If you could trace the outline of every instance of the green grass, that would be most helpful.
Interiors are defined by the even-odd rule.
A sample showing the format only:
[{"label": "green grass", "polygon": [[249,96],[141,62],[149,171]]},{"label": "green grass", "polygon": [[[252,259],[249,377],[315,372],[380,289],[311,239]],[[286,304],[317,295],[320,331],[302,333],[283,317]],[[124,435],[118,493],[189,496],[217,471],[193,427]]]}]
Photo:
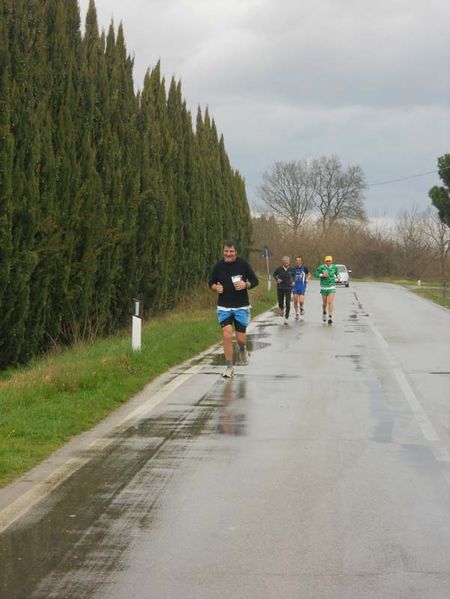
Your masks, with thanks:
[{"label": "green grass", "polygon": [[[182,362],[222,339],[216,320],[212,293],[184,305],[180,309],[149,321],[143,327],[141,352],[132,352],[129,332],[57,352],[37,360],[26,366],[5,371],[0,375],[0,487],[5,485],[41,461],[72,437],[91,428],[121,404],[127,401],[153,379],[173,366]],[[254,317],[275,304],[275,291],[268,293],[263,282],[251,294]]]},{"label": "green grass", "polygon": [[435,281],[426,281],[422,280],[420,288],[417,284],[417,280],[393,279],[390,282],[407,287],[414,293],[419,296],[427,299],[433,301],[433,302],[450,309],[450,296],[448,295],[444,300],[442,283]]},{"label": "green grass", "polygon": [[442,293],[442,287],[439,288],[432,289],[418,288],[412,289],[413,292],[421,297],[428,299],[440,305],[450,309],[450,290],[445,300]]}]

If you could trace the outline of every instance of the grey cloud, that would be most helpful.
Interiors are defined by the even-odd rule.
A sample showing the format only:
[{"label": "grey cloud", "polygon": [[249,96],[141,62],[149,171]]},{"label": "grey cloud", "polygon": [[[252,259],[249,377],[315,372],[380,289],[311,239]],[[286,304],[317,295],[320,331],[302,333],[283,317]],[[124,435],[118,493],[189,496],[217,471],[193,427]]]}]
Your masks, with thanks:
[{"label": "grey cloud", "polygon": [[[420,11],[412,16],[396,14],[388,11],[375,22],[367,19],[361,12],[343,16],[339,3],[334,3],[326,18],[323,10],[316,14],[316,3],[310,3],[308,11],[293,3],[286,15],[283,10],[271,10],[257,21],[242,23],[240,29],[206,42],[202,52],[192,56],[188,65],[192,78],[207,78],[209,89],[218,96],[239,88],[241,95],[263,94],[273,99],[309,105],[324,105],[367,104],[385,106],[446,102],[450,92],[450,78],[435,74],[448,72],[448,37],[444,23],[440,21],[438,12],[433,23],[427,21]],[[450,16],[448,7],[442,14]]]},{"label": "grey cloud", "polygon": [[[107,27],[113,13],[115,22],[123,21],[128,49],[135,54],[135,76],[139,86],[146,69],[161,57],[163,72],[181,78],[187,103],[195,110],[197,104],[209,106],[219,128],[223,132],[232,163],[245,176],[250,200],[255,201],[254,190],[263,171],[277,160],[287,160],[337,153],[346,164],[361,164],[369,181],[375,182],[431,170],[436,166],[436,157],[449,151],[450,113],[448,102],[450,94],[448,24],[450,17],[450,5],[447,0],[377,0],[320,0],[316,2],[291,0],[134,0],[127,3],[118,0],[96,0],[100,22]],[[367,194],[368,212],[393,214],[410,204],[428,205],[428,188],[439,181],[435,175],[391,186],[371,188]],[[88,0],[80,0],[85,11]]]}]

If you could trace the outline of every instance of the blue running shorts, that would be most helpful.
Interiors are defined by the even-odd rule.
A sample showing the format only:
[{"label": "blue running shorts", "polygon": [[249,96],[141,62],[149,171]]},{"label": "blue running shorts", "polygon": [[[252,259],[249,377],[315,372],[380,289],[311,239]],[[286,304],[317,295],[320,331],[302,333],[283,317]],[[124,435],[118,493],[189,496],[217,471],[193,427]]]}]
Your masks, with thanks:
[{"label": "blue running shorts", "polygon": [[306,284],[304,285],[298,285],[294,286],[293,291],[294,294],[305,295],[306,289]]},{"label": "blue running shorts", "polygon": [[236,308],[224,309],[218,306],[217,311],[217,316],[221,327],[234,324],[235,330],[239,332],[245,332],[250,320],[250,308]]}]

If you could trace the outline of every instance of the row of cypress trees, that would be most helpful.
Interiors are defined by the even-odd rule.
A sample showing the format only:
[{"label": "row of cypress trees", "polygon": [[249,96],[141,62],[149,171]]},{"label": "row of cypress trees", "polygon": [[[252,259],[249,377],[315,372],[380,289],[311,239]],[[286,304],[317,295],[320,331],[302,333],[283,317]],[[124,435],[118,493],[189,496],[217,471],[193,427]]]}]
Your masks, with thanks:
[{"label": "row of cypress trees", "polygon": [[23,362],[57,342],[68,342],[88,335],[109,333],[128,322],[132,297],[140,294],[147,309],[160,310],[174,305],[187,290],[201,283],[221,251],[223,237],[234,237],[245,251],[250,239],[250,218],[243,179],[230,165],[224,143],[207,111],[197,113],[195,126],[182,94],[180,83],[172,79],[167,89],[158,64],[147,72],[141,90],[136,93],[133,80],[133,62],[126,49],[122,26],[100,34],[93,0],[87,14],[85,30],[82,36],[78,0],[0,0],[0,367]]}]

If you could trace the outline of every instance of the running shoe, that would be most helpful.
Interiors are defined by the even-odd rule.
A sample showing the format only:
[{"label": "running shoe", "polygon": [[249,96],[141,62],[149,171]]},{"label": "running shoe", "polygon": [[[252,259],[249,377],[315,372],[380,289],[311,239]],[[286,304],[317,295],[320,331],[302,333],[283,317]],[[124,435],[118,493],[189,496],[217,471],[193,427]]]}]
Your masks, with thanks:
[{"label": "running shoe", "polygon": [[322,321],[325,322],[327,321],[327,317],[326,313],[323,313],[322,316]]},{"label": "running shoe", "polygon": [[297,313],[296,312],[295,319],[296,320],[298,321],[299,319],[299,314]]},{"label": "running shoe", "polygon": [[249,356],[247,348],[245,347],[243,350],[239,350],[240,363],[245,365],[246,364],[248,363],[248,356]]},{"label": "running shoe", "polygon": [[288,324],[288,320],[286,317],[284,320],[284,325],[287,326]]},{"label": "running shoe", "polygon": [[303,315],[304,315],[304,309],[302,306],[300,309],[300,314]]},{"label": "running shoe", "polygon": [[328,319],[328,323],[330,326],[333,322],[332,318],[330,316]]},{"label": "running shoe", "polygon": [[232,367],[227,367],[222,375],[223,378],[232,378],[234,374],[234,368]]}]

